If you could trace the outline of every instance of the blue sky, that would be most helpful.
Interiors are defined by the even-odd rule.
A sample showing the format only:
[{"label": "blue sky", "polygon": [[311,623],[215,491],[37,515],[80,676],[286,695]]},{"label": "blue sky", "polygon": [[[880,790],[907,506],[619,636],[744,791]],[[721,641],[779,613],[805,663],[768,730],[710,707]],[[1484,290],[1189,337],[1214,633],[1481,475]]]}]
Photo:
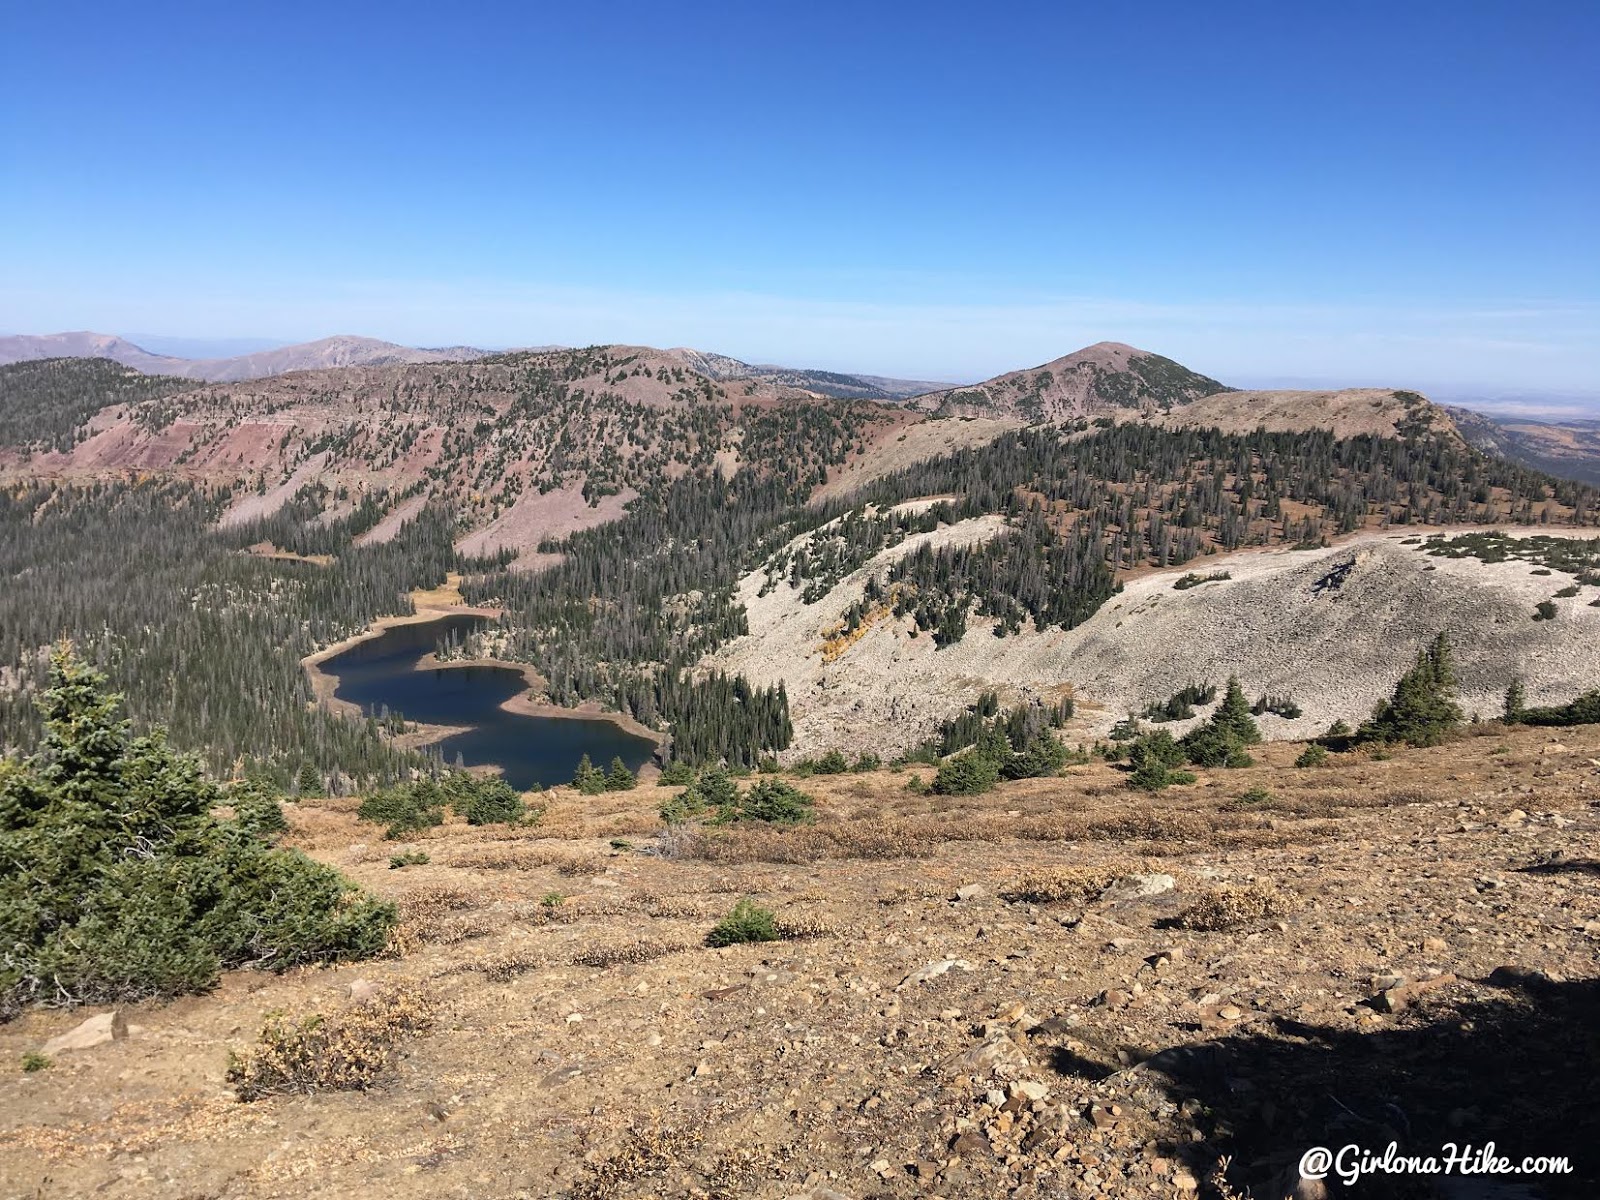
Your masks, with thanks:
[{"label": "blue sky", "polygon": [[57,3],[14,6],[0,48],[0,331],[154,331],[182,337],[300,339],[351,331],[416,344],[514,345],[619,341],[712,348],[744,358],[941,379],[973,378],[1048,359],[1100,338],[1132,341],[1234,382],[1281,379],[1462,388],[1600,391],[1600,5],[1593,3],[990,3],[411,4]]}]

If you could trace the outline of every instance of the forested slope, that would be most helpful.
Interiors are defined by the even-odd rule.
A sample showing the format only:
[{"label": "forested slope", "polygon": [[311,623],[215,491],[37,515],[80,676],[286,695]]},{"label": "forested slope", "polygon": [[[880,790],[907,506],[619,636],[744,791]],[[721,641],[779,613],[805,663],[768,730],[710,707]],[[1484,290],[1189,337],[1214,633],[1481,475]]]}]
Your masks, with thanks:
[{"label": "forested slope", "polygon": [[[0,662],[0,746],[31,747],[39,728],[31,700],[45,678],[44,648],[61,637],[74,639],[85,658],[107,672],[140,726],[167,725],[178,746],[202,750],[212,771],[226,776],[252,759],[272,763],[287,777],[307,763],[325,780],[337,770],[353,778],[390,776],[415,760],[388,747],[375,722],[350,722],[316,709],[299,657],[361,629],[379,615],[410,611],[409,589],[440,584],[456,559],[452,548],[453,520],[442,508],[428,509],[392,542],[362,549],[351,544],[361,519],[315,527],[294,519],[321,511],[320,499],[307,495],[293,515],[220,533],[212,525],[227,497],[179,480],[75,486],[36,484],[0,490]],[[265,537],[334,557],[332,565],[257,557],[240,549]]]},{"label": "forested slope", "polygon": [[[1471,524],[1587,525],[1600,513],[1595,493],[1470,448],[1437,409],[1409,393],[1335,394],[1320,407],[1286,408],[1258,429],[1249,397],[1158,357],[1113,344],[1080,351],[1050,382],[1029,376],[1038,404],[977,389],[1010,414],[964,439],[960,426],[878,403],[824,398],[758,378],[718,380],[690,369],[680,354],[626,346],[504,355],[467,363],[360,367],[186,390],[100,362],[0,368],[8,399],[0,515],[1,730],[7,745],[28,745],[34,728],[27,700],[44,646],[67,633],[110,673],[140,721],[168,723],[180,744],[204,749],[218,772],[251,758],[355,776],[391,775],[412,761],[385,746],[375,726],[343,723],[313,710],[298,658],[408,606],[407,591],[462,571],[467,598],[506,611],[473,649],[537,666],[557,704],[594,699],[669,732],[671,755],[744,764],[791,745],[790,690],[769,672],[760,687],[718,666],[722,648],[751,636],[747,582],[806,607],[896,545],[821,637],[837,658],[868,625],[889,618],[936,647],[1082,624],[1139,574],[1253,547],[1316,546],[1362,530]],[[865,468],[889,438],[909,449],[891,470]],[[326,556],[326,565],[242,553],[261,542],[292,554]],[[926,419],[942,432],[920,440],[910,435]]]}]

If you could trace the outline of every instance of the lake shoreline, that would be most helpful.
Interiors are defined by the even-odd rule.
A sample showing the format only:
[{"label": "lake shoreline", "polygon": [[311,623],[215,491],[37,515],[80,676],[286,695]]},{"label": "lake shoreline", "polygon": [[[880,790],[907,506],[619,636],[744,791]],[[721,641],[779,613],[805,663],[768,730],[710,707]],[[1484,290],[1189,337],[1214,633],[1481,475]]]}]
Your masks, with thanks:
[{"label": "lake shoreline", "polygon": [[[335,696],[340,678],[324,668],[327,663],[357,646],[377,639],[393,629],[464,616],[496,621],[504,611],[496,607],[438,602],[435,598],[448,589],[413,593],[415,613],[377,618],[365,629],[302,658],[300,664],[310,682],[315,704],[331,712],[359,720],[367,716],[362,706]],[[483,667],[519,675],[523,688],[497,706],[502,711],[520,716],[610,723],[618,730],[653,744],[652,765],[666,741],[666,735],[625,714],[604,710],[595,700],[573,707],[560,706],[539,698],[548,682],[532,665],[490,658],[476,658],[442,661],[431,651],[420,656],[412,670],[416,672]],[[412,728],[399,735],[386,735],[387,740],[399,748],[421,750],[476,727],[408,721]]]}]

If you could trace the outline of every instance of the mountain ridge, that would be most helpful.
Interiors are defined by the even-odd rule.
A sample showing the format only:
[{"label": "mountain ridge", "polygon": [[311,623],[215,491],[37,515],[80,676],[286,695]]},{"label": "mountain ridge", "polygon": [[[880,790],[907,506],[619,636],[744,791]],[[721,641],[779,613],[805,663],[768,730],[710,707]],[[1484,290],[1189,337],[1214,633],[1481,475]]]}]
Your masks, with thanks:
[{"label": "mountain ridge", "polygon": [[950,388],[916,397],[911,406],[943,416],[977,415],[1062,424],[1131,409],[1143,412],[1163,411],[1201,397],[1230,390],[1227,385],[1193,371],[1168,358],[1121,342],[1101,341],[1040,365],[1004,373],[976,384]]},{"label": "mountain ridge", "polygon": [[[104,358],[149,374],[211,382],[240,382],[308,370],[329,370],[344,367],[472,361],[509,354],[556,352],[573,347],[549,345],[490,350],[464,345],[414,347],[359,335],[341,334],[296,344],[273,346],[234,355],[191,357],[153,352],[124,336],[88,331],[0,336],[0,365],[57,358]],[[837,399],[903,399],[948,387],[949,383],[767,364],[751,364],[728,355],[686,347],[663,351],[641,346],[640,350],[671,355],[691,369],[719,382],[755,379],[806,390]]]},{"label": "mountain ridge", "polygon": [[469,361],[492,353],[472,347],[416,348],[354,335],[340,335],[228,357],[192,359],[152,353],[123,337],[89,330],[39,335],[11,335],[0,337],[0,364],[56,358],[106,358],[145,373],[212,382],[227,382],[269,377],[296,371],[401,362]]}]

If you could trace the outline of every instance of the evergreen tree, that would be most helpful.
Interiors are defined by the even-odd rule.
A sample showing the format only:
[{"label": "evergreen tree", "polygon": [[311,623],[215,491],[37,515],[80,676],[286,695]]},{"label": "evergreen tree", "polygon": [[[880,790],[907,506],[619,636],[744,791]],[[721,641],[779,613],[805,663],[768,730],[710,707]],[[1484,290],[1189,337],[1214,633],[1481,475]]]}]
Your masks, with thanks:
[{"label": "evergreen tree", "polygon": [[978,747],[949,758],[938,768],[931,790],[937,795],[977,795],[988,791],[999,778],[999,765],[994,757],[984,753]]},{"label": "evergreen tree", "polygon": [[729,773],[720,766],[708,766],[694,782],[694,794],[699,798],[702,808],[715,808],[727,811],[739,802],[739,788]]},{"label": "evergreen tree", "polygon": [[603,792],[606,788],[605,775],[593,765],[589,756],[586,752],[581,758],[571,783],[580,794],[595,795]]},{"label": "evergreen tree", "polygon": [[1518,723],[1522,720],[1526,707],[1524,687],[1519,677],[1514,677],[1507,688],[1504,701],[1503,719],[1507,723]]},{"label": "evergreen tree", "polygon": [[1129,747],[1130,764],[1132,769],[1129,779],[1130,786],[1149,791],[1159,791],[1172,784],[1194,782],[1194,775],[1177,769],[1185,762],[1185,752],[1166,730],[1160,730],[1140,736]]},{"label": "evergreen tree", "polygon": [[1262,743],[1262,736],[1252,715],[1251,706],[1244,693],[1237,676],[1230,675],[1223,700],[1211,719],[1211,724],[1231,737],[1241,745],[1254,745]]},{"label": "evergreen tree", "polygon": [[464,774],[458,777],[459,782],[454,791],[452,806],[465,817],[470,825],[479,825],[505,823],[512,824],[523,821],[527,815],[527,807],[521,795],[504,780],[497,778],[478,778]]},{"label": "evergreen tree", "polygon": [[1356,736],[1358,742],[1403,742],[1416,746],[1438,745],[1447,734],[1462,724],[1464,713],[1454,699],[1456,686],[1450,646],[1447,636],[1442,632],[1419,654],[1414,666],[1401,677],[1391,698],[1376,705],[1372,718],[1359,729]]},{"label": "evergreen tree", "polygon": [[604,786],[606,791],[623,791],[633,789],[636,785],[636,777],[625,765],[620,756],[615,756],[611,762],[604,778]]},{"label": "evergreen tree", "polygon": [[302,763],[296,778],[295,788],[297,796],[302,798],[318,796],[322,793],[324,786],[323,780],[313,764],[308,761]]},{"label": "evergreen tree", "polygon": [[756,782],[739,800],[731,810],[735,821],[760,821],[772,824],[792,825],[812,820],[813,798],[779,778],[765,777]]},{"label": "evergreen tree", "polygon": [[198,759],[173,752],[161,730],[134,737],[103,677],[63,645],[51,656],[50,685],[38,702],[45,725],[41,752],[0,772],[0,860],[10,865],[0,878],[0,1018],[35,998],[105,1003],[205,990],[228,968],[252,963],[280,969],[308,962],[372,956],[382,950],[396,919],[393,906],[360,897],[354,884],[296,851],[275,849],[245,821],[220,821],[210,812],[222,793],[202,775]]},{"label": "evergreen tree", "polygon": [[1211,718],[1185,735],[1179,744],[1188,761],[1198,766],[1237,768],[1249,766],[1253,762],[1243,747],[1261,742],[1262,737],[1251,713],[1251,707],[1236,676],[1230,676],[1224,698]]}]

